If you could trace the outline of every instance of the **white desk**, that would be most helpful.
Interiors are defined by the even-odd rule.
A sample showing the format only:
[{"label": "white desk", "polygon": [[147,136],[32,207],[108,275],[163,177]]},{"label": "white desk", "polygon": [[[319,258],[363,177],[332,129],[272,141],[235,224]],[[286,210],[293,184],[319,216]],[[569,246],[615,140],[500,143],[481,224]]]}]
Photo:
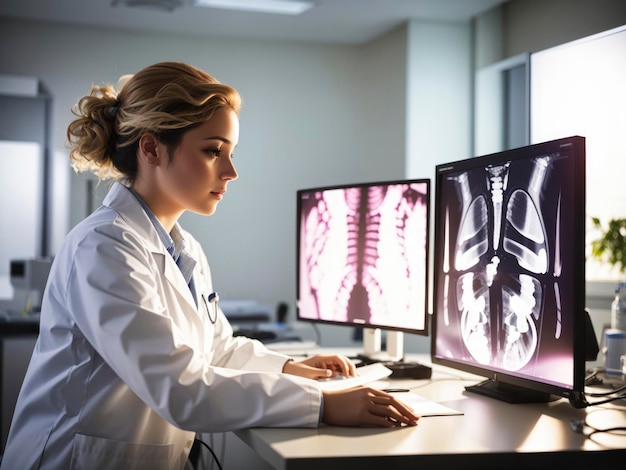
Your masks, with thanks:
[{"label": "white desk", "polygon": [[[418,394],[464,413],[460,416],[421,417],[417,427],[390,428],[355,428],[324,426],[317,429],[277,429],[261,428],[238,431],[235,434],[276,469],[290,470],[327,469],[364,469],[377,468],[386,470],[417,469],[489,469],[542,468],[565,464],[593,465],[594,470],[619,462],[626,463],[626,436],[603,436],[602,445],[574,432],[570,426],[570,421],[583,419],[586,413],[594,413],[600,407],[591,407],[584,410],[574,409],[565,398],[545,404],[510,404],[465,391],[464,386],[483,380],[482,378],[434,365],[431,380],[386,380],[372,384],[380,388],[393,386],[411,388]],[[603,405],[611,409],[601,412],[605,423],[617,417],[625,427],[624,408],[616,409],[610,405]],[[410,358],[423,363],[429,363],[427,356]]]}]

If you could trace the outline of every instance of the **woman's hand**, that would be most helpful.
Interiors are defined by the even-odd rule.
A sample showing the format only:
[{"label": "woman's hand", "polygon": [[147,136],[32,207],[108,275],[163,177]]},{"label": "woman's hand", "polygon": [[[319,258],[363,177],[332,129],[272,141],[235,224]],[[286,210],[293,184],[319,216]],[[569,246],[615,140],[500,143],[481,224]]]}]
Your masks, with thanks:
[{"label": "woman's hand", "polygon": [[329,378],[336,376],[340,374],[346,377],[355,376],[356,372],[355,366],[348,358],[341,355],[316,355],[298,362],[292,361],[287,362],[283,368],[283,372],[312,379]]},{"label": "woman's hand", "polygon": [[357,387],[348,390],[332,391],[323,391],[324,404],[322,421],[327,424],[338,426],[358,426],[369,425],[387,427],[395,427],[403,425],[416,426],[419,418],[411,409],[388,393],[368,387]]}]

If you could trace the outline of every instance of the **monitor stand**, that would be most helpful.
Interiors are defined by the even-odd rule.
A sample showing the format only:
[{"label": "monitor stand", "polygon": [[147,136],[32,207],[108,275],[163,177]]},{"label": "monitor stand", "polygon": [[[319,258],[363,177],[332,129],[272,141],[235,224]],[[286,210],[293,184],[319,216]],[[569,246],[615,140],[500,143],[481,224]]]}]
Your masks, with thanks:
[{"label": "monitor stand", "polygon": [[464,387],[467,391],[483,395],[513,404],[528,403],[547,403],[558,399],[559,397],[546,392],[538,391],[515,385],[492,380],[486,380],[473,385]]},{"label": "monitor stand", "polygon": [[432,374],[432,369],[428,366],[414,362],[408,362],[404,361],[404,349],[403,332],[388,330],[386,333],[386,344],[385,351],[382,350],[382,333],[381,329],[375,328],[363,328],[363,353],[357,355],[357,358],[367,364],[376,362],[380,362],[392,370],[391,378],[400,378],[423,379],[430,378]]},{"label": "monitor stand", "polygon": [[404,356],[404,350],[403,333],[398,331],[387,331],[386,346],[384,352],[382,349],[382,330],[377,328],[363,328],[363,353],[360,355],[360,359],[372,362],[398,362],[402,360]]}]

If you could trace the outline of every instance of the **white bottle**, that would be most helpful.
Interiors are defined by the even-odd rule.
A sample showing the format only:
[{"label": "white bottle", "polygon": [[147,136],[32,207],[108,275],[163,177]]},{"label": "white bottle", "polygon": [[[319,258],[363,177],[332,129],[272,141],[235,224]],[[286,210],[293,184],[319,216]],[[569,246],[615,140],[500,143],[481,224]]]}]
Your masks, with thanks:
[{"label": "white bottle", "polygon": [[615,298],[612,304],[611,313],[611,328],[623,331],[626,331],[626,282],[620,282],[615,290]]}]

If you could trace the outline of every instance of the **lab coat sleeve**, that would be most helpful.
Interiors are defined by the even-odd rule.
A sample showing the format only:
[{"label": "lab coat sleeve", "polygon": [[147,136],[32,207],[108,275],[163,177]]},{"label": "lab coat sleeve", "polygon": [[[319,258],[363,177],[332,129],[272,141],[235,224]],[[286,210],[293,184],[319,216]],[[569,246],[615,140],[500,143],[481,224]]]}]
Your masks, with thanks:
[{"label": "lab coat sleeve", "polygon": [[[215,326],[214,343],[214,364],[224,367],[250,371],[281,372],[286,362],[292,358],[281,353],[270,350],[259,341],[243,337],[234,337],[232,327],[222,311],[218,306],[218,320]],[[210,268],[205,255],[199,243],[190,233],[184,232],[185,239],[189,244],[189,251],[199,264],[198,270],[199,274],[196,287],[201,291],[205,290],[211,293],[214,289]]]},{"label": "lab coat sleeve", "polygon": [[234,337],[232,327],[220,309],[219,314],[219,320],[216,325],[214,341],[215,347],[214,360],[214,364],[219,366],[241,370],[250,371],[281,372],[286,362],[292,359],[286,355],[271,350],[257,340],[251,339],[244,337]]},{"label": "lab coat sleeve", "polygon": [[163,273],[164,265],[168,260],[163,252],[156,255],[146,248],[144,241],[121,221],[96,227],[77,240],[67,273],[65,303],[79,330],[107,365],[149,406],[171,423],[184,429],[202,432],[224,431],[257,426],[313,427],[318,425],[322,397],[320,388],[315,381],[280,373],[286,357],[268,351],[259,343],[243,339],[233,339],[227,320],[220,311],[219,329],[211,336],[206,333],[206,322],[194,311],[190,314],[182,311],[181,299],[172,294]]}]

